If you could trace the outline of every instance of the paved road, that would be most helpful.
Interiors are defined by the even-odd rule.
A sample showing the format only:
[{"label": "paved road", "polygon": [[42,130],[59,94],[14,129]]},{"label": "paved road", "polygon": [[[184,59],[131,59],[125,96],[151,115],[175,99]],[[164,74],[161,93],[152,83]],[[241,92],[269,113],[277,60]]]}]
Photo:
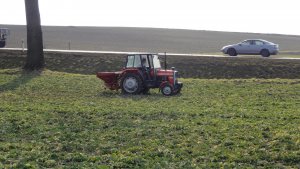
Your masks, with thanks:
[{"label": "paved road", "polygon": [[[253,58],[270,59],[274,59],[293,60],[300,60],[300,58],[284,57],[280,57],[280,55],[275,56],[267,58],[262,57],[258,56],[237,56],[219,55],[215,54],[215,55],[204,54],[188,53],[167,53],[168,56],[186,56],[205,57],[218,57],[222,58],[226,57],[239,58]],[[45,52],[49,52],[68,53],[87,53],[98,54],[96,53],[103,54],[129,54],[144,53],[148,53],[146,52],[134,52],[116,51],[97,51],[79,50],[67,50],[49,49],[44,49]],[[22,51],[24,49],[20,48],[1,48],[0,50],[18,51]],[[157,53],[160,55],[164,55],[166,53]]]}]

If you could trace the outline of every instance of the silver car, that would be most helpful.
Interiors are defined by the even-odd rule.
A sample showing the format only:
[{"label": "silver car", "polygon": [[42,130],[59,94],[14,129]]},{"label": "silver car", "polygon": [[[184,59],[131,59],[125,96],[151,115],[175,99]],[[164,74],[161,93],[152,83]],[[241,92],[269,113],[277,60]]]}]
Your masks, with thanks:
[{"label": "silver car", "polygon": [[237,56],[238,54],[242,54],[261,55],[264,57],[269,57],[270,55],[274,55],[278,54],[279,50],[279,45],[265,40],[259,39],[248,39],[236,44],[225,46],[220,50],[225,54],[227,54],[231,56]]}]

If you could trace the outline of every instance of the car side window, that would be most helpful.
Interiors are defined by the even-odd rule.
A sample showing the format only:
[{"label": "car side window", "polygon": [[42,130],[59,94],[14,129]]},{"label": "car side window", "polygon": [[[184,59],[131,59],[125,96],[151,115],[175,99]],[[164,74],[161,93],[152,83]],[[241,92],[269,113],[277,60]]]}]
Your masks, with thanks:
[{"label": "car side window", "polygon": [[261,41],[255,41],[255,44],[260,46],[265,44]]}]

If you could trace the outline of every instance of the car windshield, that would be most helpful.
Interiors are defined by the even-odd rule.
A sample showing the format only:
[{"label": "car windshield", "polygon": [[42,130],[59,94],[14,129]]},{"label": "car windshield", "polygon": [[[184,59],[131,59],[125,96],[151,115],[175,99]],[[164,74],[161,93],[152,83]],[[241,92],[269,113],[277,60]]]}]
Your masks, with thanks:
[{"label": "car windshield", "polygon": [[161,68],[160,59],[159,61],[158,55],[153,55],[153,64],[154,68]]},{"label": "car windshield", "polygon": [[270,45],[274,43],[264,40],[260,40],[266,44],[269,44]]}]

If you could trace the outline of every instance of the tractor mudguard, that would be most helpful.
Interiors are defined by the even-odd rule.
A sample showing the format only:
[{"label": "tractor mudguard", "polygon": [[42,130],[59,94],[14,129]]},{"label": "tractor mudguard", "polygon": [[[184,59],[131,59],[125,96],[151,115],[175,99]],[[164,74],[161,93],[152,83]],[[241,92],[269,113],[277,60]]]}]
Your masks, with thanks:
[{"label": "tractor mudguard", "polygon": [[125,76],[125,75],[129,73],[133,74],[137,74],[143,81],[145,80],[145,76],[144,76],[142,71],[139,69],[135,69],[137,68],[133,69],[128,69],[123,71],[120,77],[121,78]]},{"label": "tractor mudguard", "polygon": [[170,85],[173,89],[173,85],[172,85],[167,81],[165,81],[161,83],[159,87],[159,91],[166,85]]},{"label": "tractor mudguard", "polygon": [[119,83],[118,80],[119,82],[119,77],[122,72],[98,72],[97,75],[97,77],[103,80],[105,84],[105,86],[109,88],[111,90],[116,90],[120,89]]}]

